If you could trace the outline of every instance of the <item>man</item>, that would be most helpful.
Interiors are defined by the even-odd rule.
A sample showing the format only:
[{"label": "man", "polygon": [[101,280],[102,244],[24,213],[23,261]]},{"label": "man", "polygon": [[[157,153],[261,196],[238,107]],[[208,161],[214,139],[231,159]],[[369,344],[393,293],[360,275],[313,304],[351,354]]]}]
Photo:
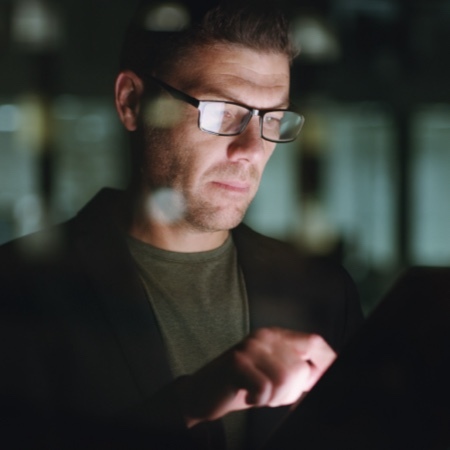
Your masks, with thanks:
[{"label": "man", "polygon": [[[286,410],[312,388],[360,322],[361,315],[352,282],[342,269],[324,262],[306,259],[288,246],[262,236],[240,224],[277,142],[294,140],[304,119],[289,107],[289,66],[293,55],[284,18],[271,12],[223,5],[212,9],[191,28],[170,35],[130,30],[115,88],[116,107],[121,121],[131,137],[132,181],[127,192],[102,191],[71,222],[6,245],[0,254],[3,272],[8,274],[2,282],[3,358],[7,367],[2,397],[7,413],[5,435],[15,439],[20,448],[239,448],[259,446]],[[31,253],[32,245],[43,248]]]}]

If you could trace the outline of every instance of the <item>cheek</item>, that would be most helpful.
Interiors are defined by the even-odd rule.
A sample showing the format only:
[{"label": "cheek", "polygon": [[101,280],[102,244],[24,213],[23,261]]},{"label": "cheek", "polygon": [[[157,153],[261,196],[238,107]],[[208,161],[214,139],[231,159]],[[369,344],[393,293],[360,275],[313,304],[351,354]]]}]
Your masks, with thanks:
[{"label": "cheek", "polygon": [[177,128],[181,126],[185,115],[184,110],[174,99],[163,97],[158,97],[158,98],[147,101],[143,109],[143,115],[145,123],[151,128],[169,131]]},{"label": "cheek", "polygon": [[173,177],[177,179],[182,188],[196,185],[201,178],[210,163],[209,152],[191,136],[189,132],[179,133],[170,150],[171,156],[171,170]]},{"label": "cheek", "polygon": [[194,177],[198,178],[210,168],[217,164],[218,154],[218,144],[215,139],[211,139],[211,136],[201,131],[197,128],[187,127],[182,127],[177,135],[176,142],[176,147],[178,154],[178,159],[184,163],[183,171],[190,177]]},{"label": "cheek", "polygon": [[183,173],[185,162],[183,156],[183,152],[179,149],[174,135],[171,130],[163,129],[157,129],[149,127],[145,130],[145,138],[143,158],[143,175],[149,183],[155,186],[173,186],[176,182],[178,177]]}]

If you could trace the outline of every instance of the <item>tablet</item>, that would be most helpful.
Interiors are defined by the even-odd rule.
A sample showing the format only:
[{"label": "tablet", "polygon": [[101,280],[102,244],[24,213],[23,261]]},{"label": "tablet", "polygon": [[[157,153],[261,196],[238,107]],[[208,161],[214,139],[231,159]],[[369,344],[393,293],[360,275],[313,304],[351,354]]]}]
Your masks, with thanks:
[{"label": "tablet", "polygon": [[305,398],[296,406],[277,429],[263,448],[267,450],[293,449],[310,450],[424,450],[450,449],[450,268],[436,267],[415,267],[408,270],[397,280],[359,330],[348,343],[334,363]]}]

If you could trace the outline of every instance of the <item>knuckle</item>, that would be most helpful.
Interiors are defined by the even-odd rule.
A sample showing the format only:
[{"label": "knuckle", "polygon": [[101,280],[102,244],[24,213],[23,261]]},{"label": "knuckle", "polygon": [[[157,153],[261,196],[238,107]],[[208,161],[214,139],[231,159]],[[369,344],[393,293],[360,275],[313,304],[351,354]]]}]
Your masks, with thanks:
[{"label": "knuckle", "polygon": [[308,338],[310,346],[313,348],[320,348],[326,346],[327,346],[326,342],[323,337],[318,334],[313,333]]}]

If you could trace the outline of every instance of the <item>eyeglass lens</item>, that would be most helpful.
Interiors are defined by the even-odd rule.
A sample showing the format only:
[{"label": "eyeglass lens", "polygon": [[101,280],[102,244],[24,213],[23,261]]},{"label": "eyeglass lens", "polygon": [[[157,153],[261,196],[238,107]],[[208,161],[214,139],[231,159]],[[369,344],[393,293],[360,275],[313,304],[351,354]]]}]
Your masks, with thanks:
[{"label": "eyeglass lens", "polygon": [[[200,116],[199,125],[202,130],[222,135],[235,135],[241,133],[252,117],[251,111],[246,108],[235,104],[222,102],[201,102],[200,107]],[[262,121],[262,136],[267,139],[274,141],[287,141],[295,139],[303,123],[303,118],[299,114],[289,111],[270,111],[263,114]]]}]

